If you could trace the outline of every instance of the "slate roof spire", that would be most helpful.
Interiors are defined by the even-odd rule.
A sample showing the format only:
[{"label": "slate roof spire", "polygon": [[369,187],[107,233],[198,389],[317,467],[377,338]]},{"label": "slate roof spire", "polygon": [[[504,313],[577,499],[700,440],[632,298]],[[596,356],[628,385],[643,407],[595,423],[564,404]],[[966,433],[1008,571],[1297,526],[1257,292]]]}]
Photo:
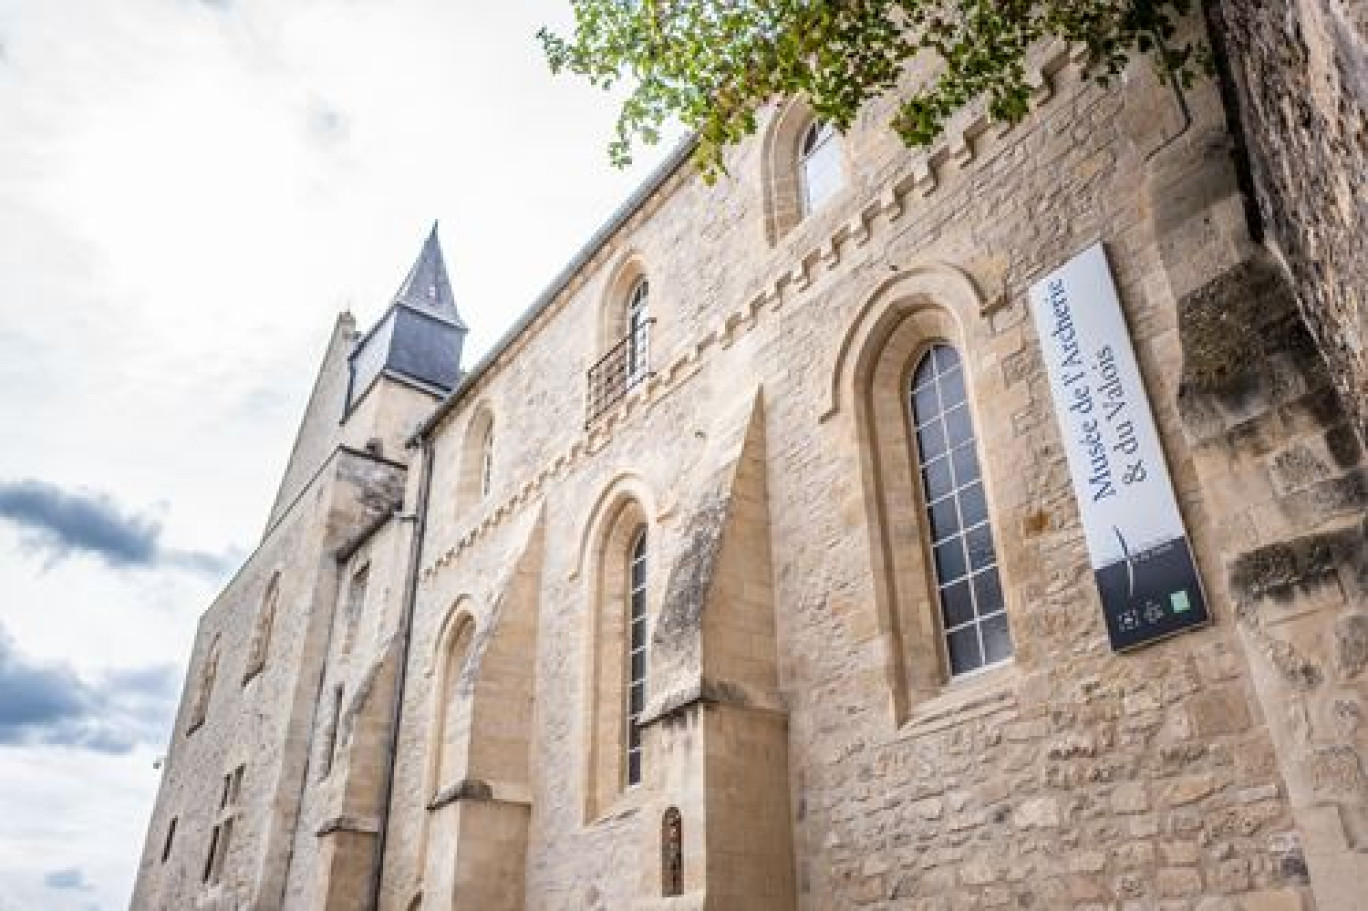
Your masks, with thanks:
[{"label": "slate roof spire", "polygon": [[457,309],[438,237],[438,222],[434,221],[429,234],[417,258],[396,294],[393,302],[437,314],[456,324],[463,329],[467,328],[460,316]]},{"label": "slate roof spire", "polygon": [[434,222],[420,253],[385,312],[373,328],[358,340],[349,357],[349,380],[345,413],[350,414],[353,408],[383,376],[440,396],[449,392],[460,381],[463,345],[468,329],[458,313],[438,239],[438,225]]}]

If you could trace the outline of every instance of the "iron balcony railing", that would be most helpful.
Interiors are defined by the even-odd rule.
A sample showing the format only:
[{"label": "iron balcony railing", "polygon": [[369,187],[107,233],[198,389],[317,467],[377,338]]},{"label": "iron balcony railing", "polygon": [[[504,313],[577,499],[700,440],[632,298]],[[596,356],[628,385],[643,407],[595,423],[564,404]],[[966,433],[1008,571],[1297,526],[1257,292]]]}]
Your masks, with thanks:
[{"label": "iron balcony railing", "polygon": [[651,375],[649,368],[649,334],[654,318],[647,318],[639,323],[634,330],[614,344],[588,371],[588,392],[586,426],[615,405],[633,388]]}]

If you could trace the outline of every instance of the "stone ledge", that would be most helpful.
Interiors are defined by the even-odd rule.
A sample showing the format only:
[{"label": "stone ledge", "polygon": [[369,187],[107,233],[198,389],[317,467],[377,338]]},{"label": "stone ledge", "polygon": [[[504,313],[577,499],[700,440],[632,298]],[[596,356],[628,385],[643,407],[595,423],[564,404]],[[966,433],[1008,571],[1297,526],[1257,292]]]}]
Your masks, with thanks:
[{"label": "stone ledge", "polygon": [[377,835],[379,831],[379,822],[375,818],[340,815],[324,821],[315,833],[317,837],[325,837],[339,832],[366,835]]},{"label": "stone ledge", "polygon": [[427,810],[433,812],[453,803],[467,801],[510,804],[530,807],[531,799],[528,788],[504,782],[492,782],[471,778],[464,778],[440,790],[427,805]]},{"label": "stone ledge", "polygon": [[1239,601],[1249,603],[1268,598],[1284,600],[1313,587],[1335,574],[1339,567],[1365,561],[1365,546],[1368,541],[1368,520],[1359,523],[1271,544],[1244,553],[1235,559],[1230,569],[1230,581],[1232,592]]},{"label": "stone ledge", "polygon": [[721,705],[783,716],[787,716],[787,710],[779,701],[756,694],[744,686],[727,681],[706,679],[654,697],[638,719],[638,724],[643,726],[665,718],[685,712],[694,705]]},{"label": "stone ledge", "polygon": [[980,677],[947,685],[939,694],[923,701],[914,707],[909,718],[886,743],[891,744],[917,736],[943,730],[990,716],[1000,716],[1000,720],[1007,721],[1016,717],[1018,702],[1016,691],[1017,677],[1015,665],[1010,663],[987,672]]}]

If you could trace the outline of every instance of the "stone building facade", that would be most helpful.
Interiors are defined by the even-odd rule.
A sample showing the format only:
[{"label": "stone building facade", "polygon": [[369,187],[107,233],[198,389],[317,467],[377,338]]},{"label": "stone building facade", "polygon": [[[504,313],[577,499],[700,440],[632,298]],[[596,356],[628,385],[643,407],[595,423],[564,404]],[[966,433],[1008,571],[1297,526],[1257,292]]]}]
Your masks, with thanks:
[{"label": "stone building facade", "polygon": [[[481,362],[459,371],[463,331],[434,235],[380,325],[364,336],[339,320],[262,543],[203,618],[132,904],[139,909],[652,909],[949,911],[997,908],[1196,911],[1348,911],[1368,908],[1368,588],[1361,437],[1281,260],[1252,236],[1224,100],[1212,81],[1177,96],[1138,65],[1110,89],[1085,80],[1078,55],[1054,46],[1035,55],[1036,110],[1010,130],[966,109],[932,150],[909,153],[884,126],[891,105],[873,105],[843,137],[826,134],[799,101],[771,110],[758,137],[732,151],[719,183],[702,183],[680,151],[634,195]],[[1212,615],[1211,624],[1124,654],[1110,648],[1027,294],[1033,283],[1097,241],[1105,249]],[[971,619],[958,615],[953,591],[971,570]],[[963,532],[942,533],[936,507],[947,502]],[[943,497],[935,473],[949,465],[954,492]]]}]

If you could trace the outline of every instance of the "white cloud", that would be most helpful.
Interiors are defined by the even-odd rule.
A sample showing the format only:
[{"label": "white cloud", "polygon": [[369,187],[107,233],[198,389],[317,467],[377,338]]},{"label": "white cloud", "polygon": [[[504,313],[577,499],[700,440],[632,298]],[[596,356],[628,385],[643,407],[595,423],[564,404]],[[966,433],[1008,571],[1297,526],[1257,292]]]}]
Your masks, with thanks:
[{"label": "white cloud", "polygon": [[[218,553],[255,544],[335,312],[350,304],[363,324],[379,315],[414,257],[431,220],[438,217],[459,306],[472,329],[467,358],[477,357],[519,314],[662,154],[658,149],[630,174],[610,171],[604,154],[614,114],[612,100],[577,82],[549,75],[533,36],[539,24],[568,22],[568,0],[477,3],[454,0],[0,0],[0,294],[0,410],[8,428],[0,459],[0,483],[32,478],[66,490],[99,489],[133,510],[153,510],[165,540],[186,551]],[[0,908],[120,907],[126,900],[156,780],[131,758],[0,747]],[[20,554],[15,530],[0,527],[0,620],[33,660],[61,660],[92,681],[112,669],[186,660],[196,617],[213,595],[211,582],[181,571],[120,573],[92,559],[73,558],[51,566]],[[48,889],[44,876],[73,868],[94,891]]]}]

